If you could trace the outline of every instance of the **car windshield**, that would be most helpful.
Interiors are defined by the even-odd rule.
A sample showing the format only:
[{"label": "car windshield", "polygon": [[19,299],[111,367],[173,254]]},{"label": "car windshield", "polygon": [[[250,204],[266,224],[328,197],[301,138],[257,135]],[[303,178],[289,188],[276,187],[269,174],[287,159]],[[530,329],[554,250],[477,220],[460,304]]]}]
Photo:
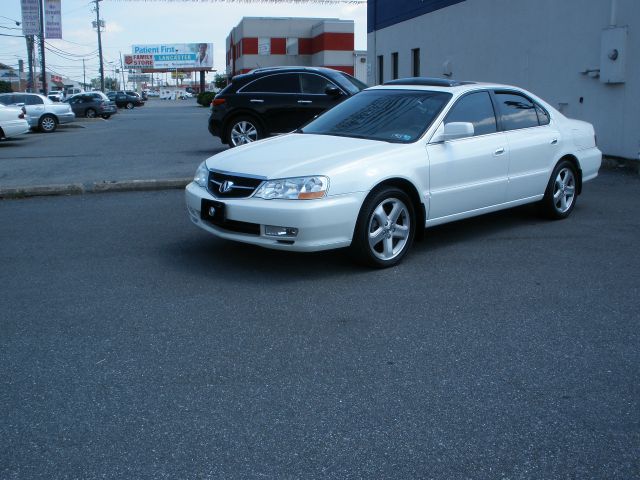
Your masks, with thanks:
[{"label": "car windshield", "polygon": [[340,136],[378,140],[395,143],[411,143],[421,137],[452,96],[444,92],[389,89],[387,90],[369,90],[361,92],[328,111],[304,127],[300,133]]},{"label": "car windshield", "polygon": [[367,88],[367,85],[354,77],[343,72],[340,72],[340,75],[343,80],[346,80],[345,86],[351,94],[359,93],[358,92]]}]

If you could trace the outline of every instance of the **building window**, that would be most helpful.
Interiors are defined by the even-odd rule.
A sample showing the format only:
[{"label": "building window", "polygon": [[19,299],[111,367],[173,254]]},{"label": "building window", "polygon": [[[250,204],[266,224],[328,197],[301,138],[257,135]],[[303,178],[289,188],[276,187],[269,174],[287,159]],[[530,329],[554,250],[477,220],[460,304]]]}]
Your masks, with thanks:
[{"label": "building window", "polygon": [[420,75],[420,49],[418,48],[414,48],[416,49],[412,49],[412,76],[415,77],[419,77]]},{"label": "building window", "polygon": [[384,59],[382,55],[378,56],[378,83],[383,85],[384,81]]},{"label": "building window", "polygon": [[268,37],[259,37],[258,42],[258,54],[261,55],[270,55],[271,51],[271,39]]},{"label": "building window", "polygon": [[298,55],[298,38],[287,38],[286,41],[286,54],[289,55]]},{"label": "building window", "polygon": [[393,52],[391,55],[391,78],[395,80],[398,76],[398,52]]}]

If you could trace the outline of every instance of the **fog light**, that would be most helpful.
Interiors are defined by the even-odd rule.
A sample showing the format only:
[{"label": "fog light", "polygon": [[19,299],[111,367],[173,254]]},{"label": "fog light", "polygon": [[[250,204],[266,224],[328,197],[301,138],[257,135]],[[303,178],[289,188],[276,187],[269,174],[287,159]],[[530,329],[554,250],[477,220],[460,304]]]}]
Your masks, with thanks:
[{"label": "fog light", "polygon": [[297,236],[298,232],[297,228],[290,227],[286,227],[274,226],[265,225],[265,236],[284,237],[293,237]]}]

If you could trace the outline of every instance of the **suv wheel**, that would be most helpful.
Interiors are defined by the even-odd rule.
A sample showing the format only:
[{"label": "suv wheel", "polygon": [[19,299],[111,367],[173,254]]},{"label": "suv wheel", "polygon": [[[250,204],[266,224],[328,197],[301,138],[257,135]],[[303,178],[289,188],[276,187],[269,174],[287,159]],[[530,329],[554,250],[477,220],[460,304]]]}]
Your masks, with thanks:
[{"label": "suv wheel", "polygon": [[55,117],[51,115],[47,114],[42,116],[39,121],[39,127],[42,132],[46,133],[50,133],[55,131],[57,127],[57,122]]},{"label": "suv wheel", "polygon": [[125,104],[125,108],[129,110],[133,109],[134,108],[134,104],[132,102],[128,102]]},{"label": "suv wheel", "polygon": [[264,137],[261,129],[257,122],[253,118],[246,116],[240,116],[232,120],[227,131],[227,136],[226,143],[232,147],[254,142]]},{"label": "suv wheel", "polygon": [[92,108],[90,108],[86,110],[85,114],[87,118],[95,118],[97,114],[96,110]]}]

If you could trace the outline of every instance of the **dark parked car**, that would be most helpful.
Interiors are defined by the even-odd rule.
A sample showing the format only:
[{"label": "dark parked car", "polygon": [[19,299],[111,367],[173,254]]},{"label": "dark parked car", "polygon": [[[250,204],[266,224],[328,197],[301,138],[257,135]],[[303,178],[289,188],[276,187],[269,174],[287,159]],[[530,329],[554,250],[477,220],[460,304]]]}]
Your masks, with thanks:
[{"label": "dark parked car", "polygon": [[90,118],[94,118],[100,116],[105,119],[108,119],[113,114],[117,113],[117,107],[103,92],[88,92],[86,93],[77,94],[64,101],[70,105],[76,116],[82,116]]},{"label": "dark parked car", "polygon": [[214,98],[208,126],[211,134],[218,137],[232,147],[261,139],[270,135],[293,131],[320,114],[364,89],[366,85],[348,74],[328,68],[300,67],[258,68],[246,74],[239,75]]},{"label": "dark parked car", "polygon": [[119,91],[117,92],[108,92],[107,96],[111,101],[115,103],[118,108],[122,108],[131,109],[137,106],[141,106],[145,104],[140,97],[136,95],[131,95],[123,91]]}]

